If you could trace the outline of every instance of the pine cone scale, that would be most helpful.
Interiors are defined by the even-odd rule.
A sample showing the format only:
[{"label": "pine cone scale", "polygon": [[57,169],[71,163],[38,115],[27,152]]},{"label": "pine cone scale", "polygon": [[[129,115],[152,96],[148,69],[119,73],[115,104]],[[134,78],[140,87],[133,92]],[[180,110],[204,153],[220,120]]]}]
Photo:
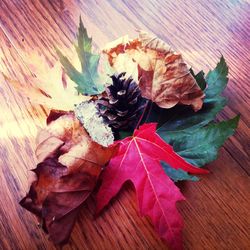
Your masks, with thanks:
[{"label": "pine cone scale", "polygon": [[103,97],[96,102],[98,110],[99,110],[100,114],[111,128],[115,130],[120,129],[124,129],[124,130],[132,128],[140,116],[140,113],[144,106],[143,101],[140,90],[138,86],[134,80],[130,77],[126,79],[125,77],[125,73],[122,73],[118,75],[112,75],[111,78],[113,83],[106,88],[106,92],[107,96]]}]

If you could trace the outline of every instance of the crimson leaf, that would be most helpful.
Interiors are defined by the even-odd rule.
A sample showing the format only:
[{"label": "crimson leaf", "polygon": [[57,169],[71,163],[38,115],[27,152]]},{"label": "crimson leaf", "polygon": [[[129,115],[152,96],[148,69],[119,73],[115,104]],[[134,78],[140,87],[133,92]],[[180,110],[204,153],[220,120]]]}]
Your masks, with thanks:
[{"label": "crimson leaf", "polygon": [[130,181],[134,184],[136,191],[141,215],[145,215],[150,217],[158,234],[168,243],[171,248],[176,249],[181,249],[182,243],[181,239],[182,221],[175,205],[177,201],[184,199],[179,190],[165,173],[159,161],[164,161],[176,169],[182,169],[191,173],[205,173],[208,171],[197,168],[188,163],[175,153],[170,145],[164,142],[156,133],[156,123],[143,124],[139,129],[134,132],[133,136],[126,138],[119,142],[119,149],[117,153],[110,161],[103,174],[103,181],[97,196],[97,211],[101,211],[118,192],[126,181]]}]

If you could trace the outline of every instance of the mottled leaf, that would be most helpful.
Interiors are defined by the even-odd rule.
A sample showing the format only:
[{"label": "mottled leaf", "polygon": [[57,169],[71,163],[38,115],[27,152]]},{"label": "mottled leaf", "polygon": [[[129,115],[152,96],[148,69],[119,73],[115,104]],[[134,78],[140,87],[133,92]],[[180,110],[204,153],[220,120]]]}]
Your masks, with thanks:
[{"label": "mottled leaf", "polygon": [[114,147],[105,148],[94,142],[91,139],[78,120],[74,117],[73,113],[63,113],[52,111],[48,118],[48,126],[39,133],[37,139],[38,147],[37,145],[36,153],[39,163],[34,171],[36,175],[36,180],[32,183],[28,194],[22,199],[20,203],[23,207],[38,216],[39,220],[42,220],[42,227],[49,235],[54,244],[64,245],[68,240],[81,206],[89,196],[95,186],[102,168],[110,159],[115,149]]}]

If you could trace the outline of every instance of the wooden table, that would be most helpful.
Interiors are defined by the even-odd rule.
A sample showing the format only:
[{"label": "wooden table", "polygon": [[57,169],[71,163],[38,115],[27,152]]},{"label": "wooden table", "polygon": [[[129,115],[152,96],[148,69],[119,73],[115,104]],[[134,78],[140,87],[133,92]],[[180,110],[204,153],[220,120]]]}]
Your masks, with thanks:
[{"label": "wooden table", "polygon": [[[249,145],[250,104],[249,100],[250,20],[250,5],[247,0],[207,1],[203,0],[173,1],[100,0],[94,1],[67,0],[63,1],[49,0],[0,0],[1,70],[9,76],[25,82],[25,75],[31,74],[26,66],[33,59],[28,56],[37,52],[45,56],[49,64],[57,62],[54,45],[61,49],[67,56],[73,52],[72,42],[74,41],[80,13],[86,27],[93,38],[95,47],[103,47],[105,43],[125,34],[136,35],[136,29],[143,29],[154,33],[167,42],[176,50],[180,51],[187,62],[196,70],[214,68],[222,53],[230,66],[230,83],[224,93],[229,99],[229,104],[219,116],[219,119],[232,117],[240,112],[241,119],[237,132],[229,139],[221,150],[218,159],[208,166],[210,173],[198,182],[183,183],[180,188],[188,200],[177,205],[185,221],[184,238],[184,249],[250,249],[249,228],[249,189]],[[28,189],[28,170],[35,167],[36,163],[34,152],[37,127],[44,127],[47,110],[39,106],[34,105],[20,95],[1,78],[0,87],[0,235],[0,249],[55,249],[44,233],[37,228],[35,217],[17,204]],[[69,245],[64,249],[166,249],[166,247],[154,232],[149,220],[138,216],[135,194],[131,186],[127,186],[121,192],[118,197],[100,217],[94,218],[94,206],[92,202],[85,206],[75,227]],[[45,70],[46,78],[51,73]],[[38,67],[40,62],[34,62]]]}]

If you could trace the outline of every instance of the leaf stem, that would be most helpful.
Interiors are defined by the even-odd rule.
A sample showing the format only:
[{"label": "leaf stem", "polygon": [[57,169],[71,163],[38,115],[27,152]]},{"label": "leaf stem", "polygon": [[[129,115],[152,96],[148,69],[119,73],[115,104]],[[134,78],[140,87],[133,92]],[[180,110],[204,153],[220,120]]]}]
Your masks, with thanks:
[{"label": "leaf stem", "polygon": [[142,114],[140,117],[140,118],[135,128],[136,129],[137,129],[141,122],[145,114],[149,101],[150,100],[147,100]]},{"label": "leaf stem", "polygon": [[153,103],[154,102],[150,101],[150,105],[148,113],[146,117],[145,121],[146,123],[149,118],[151,111],[152,111]]}]

